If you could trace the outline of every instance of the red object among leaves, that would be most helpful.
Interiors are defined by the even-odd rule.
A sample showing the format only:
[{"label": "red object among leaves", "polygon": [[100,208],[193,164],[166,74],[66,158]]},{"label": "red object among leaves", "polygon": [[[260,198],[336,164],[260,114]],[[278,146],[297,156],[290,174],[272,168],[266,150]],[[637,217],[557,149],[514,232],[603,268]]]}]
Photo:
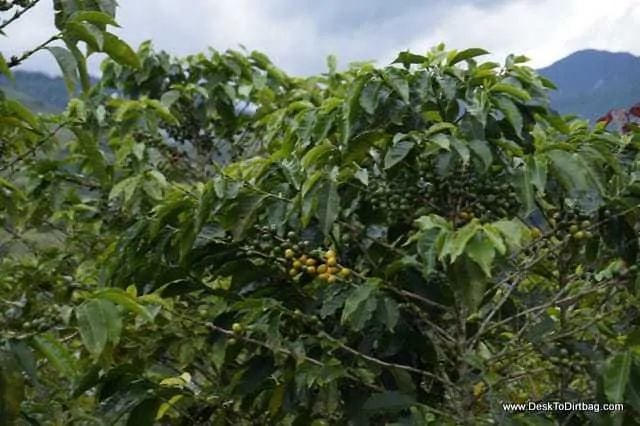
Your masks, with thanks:
[{"label": "red object among leaves", "polygon": [[598,118],[597,121],[599,123],[604,122],[608,124],[613,120],[613,118],[610,111],[605,116]]},{"label": "red object among leaves", "polygon": [[605,127],[612,122],[616,124],[621,133],[628,133],[638,129],[638,124],[631,121],[631,116],[640,118],[640,103],[637,103],[627,110],[623,108],[616,108],[611,110],[604,116],[597,119],[597,123],[605,123]]}]

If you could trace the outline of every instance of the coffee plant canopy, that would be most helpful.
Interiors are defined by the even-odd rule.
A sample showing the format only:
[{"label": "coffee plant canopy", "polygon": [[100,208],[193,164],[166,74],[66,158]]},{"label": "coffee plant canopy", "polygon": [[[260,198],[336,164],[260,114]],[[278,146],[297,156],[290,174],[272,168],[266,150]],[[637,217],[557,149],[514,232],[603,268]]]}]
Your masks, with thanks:
[{"label": "coffee plant canopy", "polygon": [[[0,425],[625,425],[640,424],[640,346],[638,300],[638,237],[640,214],[640,134],[634,126],[623,132],[553,113],[547,97],[554,85],[527,66],[527,57],[511,55],[502,63],[482,61],[485,49],[448,50],[440,44],[423,55],[403,51],[388,67],[359,62],[339,71],[335,57],[328,57],[326,73],[310,78],[290,77],[261,53],[243,50],[214,51],[177,59],[145,42],[136,51],[109,31],[117,25],[115,0],[55,0],[56,35],[17,58],[0,57],[0,72],[7,75],[35,54],[52,54],[59,64],[72,98],[63,114],[35,115],[15,100],[0,98]],[[19,21],[39,0],[0,2],[0,30]],[[587,409],[510,411],[504,403],[583,402]],[[100,83],[92,85],[87,72],[87,56],[105,54]]]}]

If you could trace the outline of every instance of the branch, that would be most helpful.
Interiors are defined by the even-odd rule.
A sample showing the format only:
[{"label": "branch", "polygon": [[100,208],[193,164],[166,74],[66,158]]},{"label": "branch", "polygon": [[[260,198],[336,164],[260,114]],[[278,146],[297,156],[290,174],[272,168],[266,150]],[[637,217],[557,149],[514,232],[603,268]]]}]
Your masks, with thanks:
[{"label": "branch", "polygon": [[38,4],[40,0],[33,0],[29,5],[20,10],[17,10],[13,16],[0,24],[0,33],[2,33],[9,25],[17,20],[31,9]]},{"label": "branch", "polygon": [[388,368],[402,370],[413,373],[442,382],[450,386],[454,386],[451,382],[430,372],[409,366],[387,362],[371,356],[362,353],[348,346],[324,332],[320,332],[318,337],[323,337],[336,345],[342,349],[354,355],[383,367]]},{"label": "branch", "polygon": [[47,47],[49,44],[62,38],[62,34],[58,34],[51,37],[39,45],[32,49],[25,52],[19,57],[13,56],[7,64],[9,69],[15,67],[19,65],[28,58],[39,51]]},{"label": "branch", "polygon": [[54,130],[44,137],[39,141],[31,148],[24,153],[15,158],[14,160],[4,166],[0,167],[0,172],[4,171],[11,168],[18,163],[24,160],[28,157],[34,154],[38,149],[52,138],[60,130],[67,124],[66,122],[58,125]]},{"label": "branch", "polygon": [[[290,351],[283,348],[274,348],[259,340],[244,336],[239,335],[230,330],[225,329],[207,321],[204,325],[209,328],[234,338],[259,346],[276,353],[280,353],[286,355],[295,359],[297,357]],[[384,389],[376,385],[365,383],[360,379],[348,373],[344,376],[356,382],[361,383],[373,390],[377,392],[384,392]],[[326,366],[323,362],[305,355],[304,360],[321,367]],[[198,321],[182,317],[185,319],[197,323]]]}]

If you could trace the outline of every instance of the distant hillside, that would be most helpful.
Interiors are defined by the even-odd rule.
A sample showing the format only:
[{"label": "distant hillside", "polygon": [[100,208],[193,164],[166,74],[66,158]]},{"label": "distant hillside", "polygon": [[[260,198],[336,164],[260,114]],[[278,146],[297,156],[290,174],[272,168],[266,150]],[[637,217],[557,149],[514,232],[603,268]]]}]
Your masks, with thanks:
[{"label": "distant hillside", "polygon": [[552,103],[555,109],[564,114],[577,114],[585,118],[594,120],[603,115],[612,108],[621,107],[628,107],[640,101],[640,58],[627,53],[617,53],[589,49],[576,52],[556,62],[548,67],[539,70],[540,74],[548,78],[556,84],[559,90],[551,93]]},{"label": "distant hillside", "polygon": [[[628,107],[640,101],[640,58],[627,53],[617,53],[590,49],[575,52],[547,67],[539,70],[540,74],[548,78],[558,86],[559,90],[551,93],[552,106],[562,114],[575,114],[593,121],[613,108],[620,107]],[[38,72],[15,71],[16,85],[10,85],[6,78],[0,77],[0,84],[10,97],[22,100],[31,108],[40,112],[50,112],[61,111],[68,102],[66,87],[62,78],[58,76],[54,77]],[[93,78],[93,83],[97,82],[98,78]]]},{"label": "distant hillside", "polygon": [[[30,108],[36,112],[53,113],[62,111],[66,106],[69,99],[66,86],[62,77],[58,76],[52,77],[44,73],[27,71],[14,71],[15,83],[11,82],[5,76],[0,76],[0,87],[2,87],[8,97],[22,101]],[[92,77],[92,83],[96,83],[98,79]]]},{"label": "distant hillside", "polygon": [[8,98],[16,100],[20,102],[30,110],[33,112],[47,114],[52,114],[59,113],[63,108],[49,104],[37,99],[23,92],[19,91],[11,87],[1,86],[5,93]]}]

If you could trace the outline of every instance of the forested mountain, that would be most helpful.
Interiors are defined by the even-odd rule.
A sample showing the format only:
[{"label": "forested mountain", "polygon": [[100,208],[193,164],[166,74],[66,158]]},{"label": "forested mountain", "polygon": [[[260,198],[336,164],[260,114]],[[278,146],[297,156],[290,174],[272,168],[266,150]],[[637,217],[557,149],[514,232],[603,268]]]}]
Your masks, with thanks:
[{"label": "forested mountain", "polygon": [[[61,76],[50,76],[44,73],[29,71],[14,71],[15,83],[10,82],[6,77],[0,75],[0,84],[6,92],[9,97],[17,99],[33,110],[39,112],[58,112],[64,109],[68,101],[68,95],[66,86]],[[94,83],[99,80],[96,78],[92,78]]]},{"label": "forested mountain", "polygon": [[[611,109],[618,107],[627,107],[640,101],[640,58],[627,53],[617,53],[590,49],[576,52],[560,60],[549,66],[539,70],[540,74],[552,80],[558,87],[558,91],[552,92],[551,97],[554,108],[564,114],[575,114],[593,120],[601,116]],[[68,99],[64,80],[58,76],[52,77],[40,72],[15,71],[16,84],[9,86],[7,93],[10,97],[19,99],[36,111],[45,112],[60,110],[66,105]],[[0,80],[0,86],[7,86],[8,82],[3,76]]]},{"label": "forested mountain", "polygon": [[576,114],[593,120],[603,115],[612,108],[626,108],[640,101],[640,58],[627,53],[615,53],[606,51],[590,50],[583,50],[574,53],[545,68],[539,70],[540,74],[550,79],[558,86],[558,90],[551,94],[552,103],[557,110],[564,114]]}]

